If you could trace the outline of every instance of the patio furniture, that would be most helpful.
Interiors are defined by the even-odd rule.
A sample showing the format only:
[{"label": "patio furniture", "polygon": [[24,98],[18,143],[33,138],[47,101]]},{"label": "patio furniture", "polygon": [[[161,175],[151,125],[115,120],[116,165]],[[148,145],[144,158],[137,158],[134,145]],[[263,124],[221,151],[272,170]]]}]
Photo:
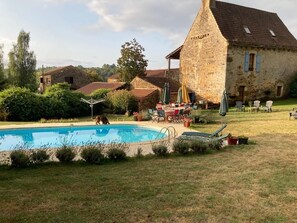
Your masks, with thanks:
[{"label": "patio furniture", "polygon": [[245,104],[244,106],[242,101],[236,101],[236,106],[235,104],[236,111],[245,111]]},{"label": "patio furniture", "polygon": [[179,137],[195,137],[195,136],[211,138],[216,137],[218,137],[221,132],[227,127],[227,124],[223,124],[222,126],[212,133],[195,132],[191,131],[192,132],[183,132],[181,136]]},{"label": "patio furniture", "polygon": [[230,135],[231,134],[227,134],[225,135],[224,135],[216,137],[212,137],[196,136],[183,136],[183,137],[181,136],[176,139],[180,140],[198,140],[206,142],[212,142],[221,141],[229,137]]},{"label": "patio furniture", "polygon": [[296,119],[297,119],[297,108],[293,108],[292,111],[289,112],[289,118],[290,120],[292,116],[293,118]]},{"label": "patio furniture", "polygon": [[259,100],[255,100],[252,105],[250,104],[249,110],[250,112],[254,111],[258,112],[260,108],[260,101]]},{"label": "patio furniture", "polygon": [[266,104],[263,108],[264,111],[268,112],[272,112],[272,107],[273,101],[269,100],[270,101],[266,101]]},{"label": "patio furniture", "polygon": [[162,121],[160,120],[165,121],[165,111],[163,110],[157,110],[156,112],[155,110],[152,116],[152,122],[156,121],[157,122]]}]

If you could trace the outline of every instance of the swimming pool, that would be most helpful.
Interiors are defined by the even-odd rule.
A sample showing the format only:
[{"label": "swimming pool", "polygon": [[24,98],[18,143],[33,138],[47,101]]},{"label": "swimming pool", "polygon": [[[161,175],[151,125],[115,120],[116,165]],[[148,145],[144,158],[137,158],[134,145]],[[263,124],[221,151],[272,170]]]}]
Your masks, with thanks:
[{"label": "swimming pool", "polygon": [[79,146],[91,143],[101,142],[106,144],[111,142],[126,143],[142,142],[160,139],[167,136],[163,134],[159,134],[159,131],[151,128],[143,127],[136,125],[98,125],[94,126],[75,126],[59,127],[37,128],[8,129],[4,130],[0,130],[0,151],[3,151],[21,148],[27,149],[36,148],[51,148],[60,147],[63,145]]}]

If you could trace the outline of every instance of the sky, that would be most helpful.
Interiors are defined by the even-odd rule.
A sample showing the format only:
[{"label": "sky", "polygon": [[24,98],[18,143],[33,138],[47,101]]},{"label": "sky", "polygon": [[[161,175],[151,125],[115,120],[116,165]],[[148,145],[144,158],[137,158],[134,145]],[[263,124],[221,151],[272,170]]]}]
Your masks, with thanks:
[{"label": "sky", "polygon": [[[104,64],[117,64],[117,60],[120,56],[121,45],[135,38],[145,49],[144,53],[148,62],[148,69],[156,69],[167,68],[167,63],[165,56],[183,44],[189,30],[201,6],[201,0],[75,0],[0,0],[0,44],[4,45],[5,62],[7,65],[7,55],[12,48],[12,44],[16,43],[17,37],[20,31],[30,32],[30,50],[34,51],[37,59],[37,67],[50,66],[81,65],[85,67],[100,67]],[[297,37],[297,7],[296,0],[283,0],[279,1],[265,0],[223,0],[227,2],[277,13],[294,36]],[[178,67],[178,61],[172,65]]]}]

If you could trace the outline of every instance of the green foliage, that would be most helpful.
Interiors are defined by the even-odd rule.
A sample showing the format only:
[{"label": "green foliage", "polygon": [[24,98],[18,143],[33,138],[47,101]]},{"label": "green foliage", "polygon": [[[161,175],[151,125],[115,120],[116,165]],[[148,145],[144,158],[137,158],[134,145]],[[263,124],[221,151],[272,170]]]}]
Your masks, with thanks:
[{"label": "green foliage", "polygon": [[56,151],[56,155],[57,159],[61,162],[71,162],[73,160],[76,155],[73,149],[74,148],[72,148],[68,146],[65,145],[63,146]]},{"label": "green foliage", "polygon": [[6,82],[5,74],[4,65],[3,55],[4,55],[3,49],[3,45],[0,45],[0,89],[1,91],[4,87]]},{"label": "green foliage", "polygon": [[13,49],[9,53],[9,80],[11,84],[21,87],[25,87],[33,91],[37,89],[37,86],[35,73],[36,63],[36,58],[33,51],[29,51],[30,33],[27,33],[22,30],[19,34],[17,42],[18,43],[13,45]]},{"label": "green foliage", "polygon": [[9,113],[8,119],[10,120],[21,121],[35,121],[40,119],[41,117],[42,105],[42,97],[39,95],[34,93],[27,89],[18,87],[12,87],[0,92],[0,108],[5,111]]},{"label": "green foliage", "polygon": [[7,110],[5,109],[7,108],[0,108],[0,121],[7,121],[9,114]]},{"label": "green foliage", "polygon": [[165,156],[169,154],[168,151],[168,150],[167,146],[163,145],[153,145],[152,148],[153,153],[158,156]]},{"label": "green foliage", "polygon": [[137,105],[137,101],[135,97],[129,91],[125,90],[117,90],[119,91],[109,92],[107,95],[107,99],[112,105],[115,113],[120,114],[122,114],[128,111],[129,110],[133,110]]},{"label": "green foliage", "polygon": [[208,147],[211,149],[219,150],[222,149],[222,141],[212,141],[208,143]]},{"label": "green foliage", "polygon": [[173,150],[174,152],[179,154],[184,155],[188,154],[190,150],[190,144],[187,142],[182,140],[178,140],[174,142],[173,146]]},{"label": "green foliage", "polygon": [[110,90],[108,89],[98,89],[93,92],[91,93],[93,94],[89,95],[95,99],[98,99],[105,98]]},{"label": "green foliage", "polygon": [[11,152],[10,157],[11,161],[11,165],[12,167],[21,168],[26,167],[30,165],[30,159],[26,152],[26,151],[19,149],[21,150],[15,150]]},{"label": "green foliage", "polygon": [[203,153],[207,150],[208,146],[208,144],[200,140],[194,140],[190,141],[190,146],[193,152],[196,153]]},{"label": "green foliage", "polygon": [[[70,84],[64,83],[60,83],[50,86],[52,87],[47,88],[43,96],[48,98],[45,101],[46,106],[43,107],[47,110],[44,114],[49,117],[43,117],[46,118],[69,118],[76,117],[88,114],[89,110],[89,107],[79,99],[85,96],[83,94],[79,92],[75,92],[70,90]],[[54,112],[53,114],[51,113]]]},{"label": "green foliage", "polygon": [[290,87],[290,96],[294,98],[297,98],[297,74],[296,72],[294,80],[291,82]]},{"label": "green foliage", "polygon": [[49,155],[47,154],[46,150],[36,150],[38,151],[33,151],[31,155],[31,158],[34,163],[42,163],[49,159]]},{"label": "green foliage", "polygon": [[128,148],[128,146],[124,143],[110,143],[107,147],[107,156],[110,160],[115,161],[121,161],[126,159],[127,157],[126,152],[125,152]]},{"label": "green foliage", "polygon": [[81,157],[88,163],[93,164],[98,164],[102,163],[103,159],[104,159],[104,155],[102,153],[102,147],[100,143],[99,145],[101,146],[95,145],[89,145],[84,148],[81,153]]},{"label": "green foliage", "polygon": [[118,66],[118,71],[120,75],[120,79],[125,82],[129,83],[137,76],[145,76],[145,74],[146,68],[148,64],[148,60],[145,59],[145,55],[142,52],[146,50],[135,40],[137,39],[133,39],[133,40],[122,45],[121,53],[121,57],[117,60]]}]

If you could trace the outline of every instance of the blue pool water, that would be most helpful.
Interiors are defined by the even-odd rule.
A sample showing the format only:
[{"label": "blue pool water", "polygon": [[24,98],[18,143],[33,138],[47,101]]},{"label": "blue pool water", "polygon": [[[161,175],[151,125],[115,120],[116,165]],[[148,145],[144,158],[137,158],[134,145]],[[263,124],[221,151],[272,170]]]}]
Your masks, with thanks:
[{"label": "blue pool water", "polygon": [[27,149],[28,148],[42,148],[59,147],[66,144],[76,146],[99,142],[103,143],[118,142],[132,143],[133,142],[141,142],[159,139],[166,136],[161,134],[156,130],[135,125],[97,125],[95,126],[76,126],[60,127],[38,128],[28,128],[18,129],[0,130],[0,151],[3,151],[21,148]]}]

